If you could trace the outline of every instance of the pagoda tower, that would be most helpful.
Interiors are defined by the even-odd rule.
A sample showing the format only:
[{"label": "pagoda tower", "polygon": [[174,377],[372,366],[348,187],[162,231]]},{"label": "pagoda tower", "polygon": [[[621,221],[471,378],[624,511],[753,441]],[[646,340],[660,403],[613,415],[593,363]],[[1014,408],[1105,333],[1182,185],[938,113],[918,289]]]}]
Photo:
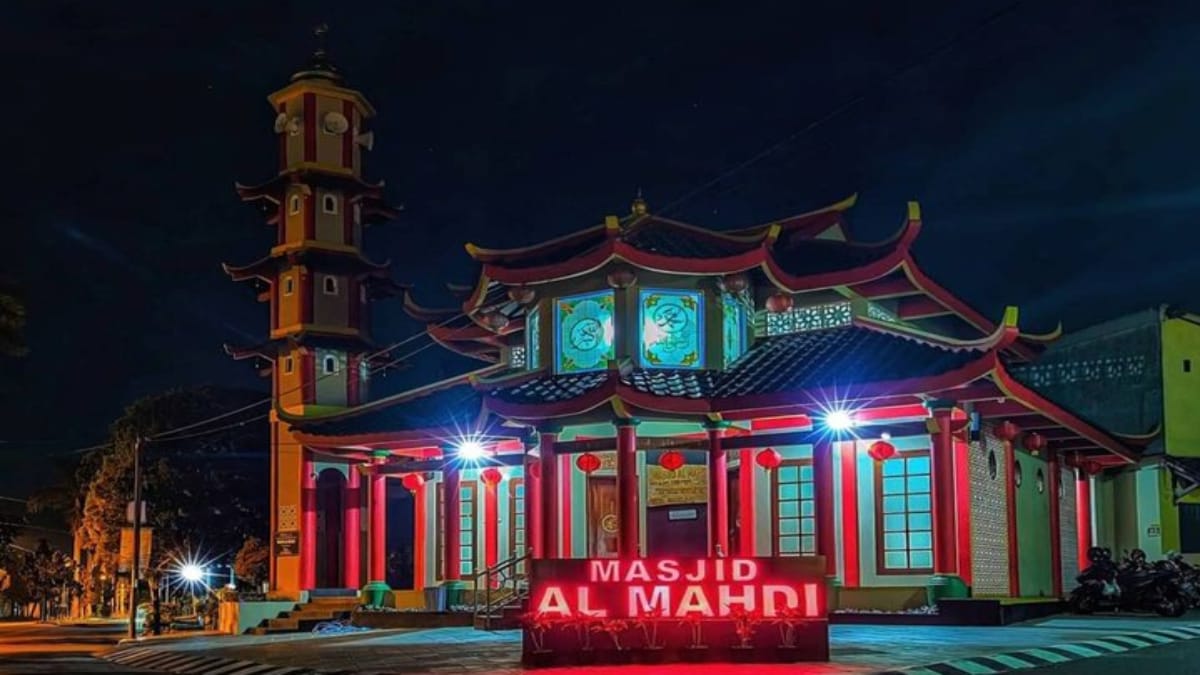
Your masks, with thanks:
[{"label": "pagoda tower", "polygon": [[[269,339],[255,346],[225,348],[236,359],[252,358],[267,365],[260,373],[272,378],[271,443],[271,590],[281,596],[297,596],[300,591],[330,584],[317,580],[315,466],[313,455],[294,440],[289,424],[280,418],[312,417],[364,403],[371,373],[379,369],[371,364],[370,303],[398,289],[389,276],[389,264],[369,261],[362,252],[364,226],[393,219],[397,212],[382,201],[382,184],[363,180],[363,154],[373,146],[373,134],[364,128],[376,111],[361,93],[345,86],[342,75],[326,55],[324,25],[316,30],[318,45],[308,64],[290,77],[290,83],[267,97],[274,111],[273,130],[277,140],[278,174],[262,185],[236,185],[241,200],[257,205],[276,232],[275,244],[264,258],[242,267],[223,265],[227,274],[236,281],[253,282],[260,301],[270,305]],[[346,480],[357,484],[352,467],[344,467]],[[360,570],[352,569],[341,576],[352,582]]]}]

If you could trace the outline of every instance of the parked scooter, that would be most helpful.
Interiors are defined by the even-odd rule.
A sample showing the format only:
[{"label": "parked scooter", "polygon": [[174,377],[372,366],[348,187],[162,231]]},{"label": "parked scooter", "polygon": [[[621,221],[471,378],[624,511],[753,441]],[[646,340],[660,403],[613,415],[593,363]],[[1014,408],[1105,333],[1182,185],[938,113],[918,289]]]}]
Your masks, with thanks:
[{"label": "parked scooter", "polygon": [[1200,606],[1200,569],[1188,563],[1180,553],[1172,551],[1167,553],[1167,560],[1179,576],[1180,594],[1192,609]]},{"label": "parked scooter", "polygon": [[1177,617],[1186,612],[1191,604],[1182,592],[1183,577],[1176,563],[1170,560],[1148,563],[1144,551],[1135,548],[1119,565],[1114,563],[1109,549],[1094,547],[1087,553],[1091,564],[1076,578],[1080,585],[1072,591],[1068,601],[1072,611],[1085,614],[1101,610],[1153,611],[1163,616]]}]

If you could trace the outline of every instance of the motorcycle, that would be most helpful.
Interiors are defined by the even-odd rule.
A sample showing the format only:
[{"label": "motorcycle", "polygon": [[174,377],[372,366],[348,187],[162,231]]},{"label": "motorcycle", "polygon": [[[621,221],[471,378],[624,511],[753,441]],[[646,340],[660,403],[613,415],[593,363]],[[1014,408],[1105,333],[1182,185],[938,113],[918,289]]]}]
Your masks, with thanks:
[{"label": "motorcycle", "polygon": [[1076,613],[1086,614],[1105,609],[1115,611],[1152,611],[1163,616],[1177,617],[1186,612],[1191,604],[1182,592],[1183,579],[1177,564],[1169,560],[1148,563],[1144,552],[1136,548],[1118,564],[1114,563],[1110,550],[1094,546],[1088,553],[1090,565],[1077,578],[1079,585],[1068,598],[1068,606]]},{"label": "motorcycle", "polygon": [[1192,565],[1185,560],[1182,554],[1172,551],[1167,553],[1167,560],[1180,576],[1180,594],[1191,608],[1200,607],[1200,569]]}]

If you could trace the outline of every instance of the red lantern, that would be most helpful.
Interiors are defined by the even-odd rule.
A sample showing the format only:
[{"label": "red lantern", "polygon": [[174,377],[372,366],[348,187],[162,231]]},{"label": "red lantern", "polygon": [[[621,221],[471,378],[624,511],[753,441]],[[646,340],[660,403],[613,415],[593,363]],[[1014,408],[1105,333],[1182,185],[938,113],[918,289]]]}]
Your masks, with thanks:
[{"label": "red lantern", "polygon": [[724,276],[721,281],[723,289],[728,292],[736,295],[741,293],[749,288],[749,279],[745,274],[738,273]]},{"label": "red lantern", "polygon": [[607,280],[609,285],[614,288],[621,289],[627,288],[636,283],[636,275],[634,271],[627,267],[619,267],[610,272],[607,276]]},{"label": "red lantern", "polygon": [[509,299],[518,304],[525,305],[533,301],[536,296],[534,289],[521,285],[523,286],[513,286],[508,289],[508,295]]},{"label": "red lantern", "polygon": [[1012,441],[1019,433],[1019,427],[1013,422],[1006,420],[996,427],[995,432],[995,436],[1002,441]]},{"label": "red lantern", "polygon": [[540,460],[534,459],[527,466],[528,475],[534,479],[541,479],[541,469]]},{"label": "red lantern", "polygon": [[576,460],[576,466],[585,473],[589,474],[599,469],[602,463],[600,458],[596,455],[590,452],[579,455]]},{"label": "red lantern", "polygon": [[867,453],[874,461],[883,461],[888,459],[895,455],[896,451],[895,446],[888,442],[883,440],[879,440],[872,443],[868,448]]},{"label": "red lantern", "polygon": [[502,472],[498,469],[494,467],[490,467],[481,471],[480,476],[485,485],[490,486],[495,486],[502,480],[503,476]]},{"label": "red lantern", "polygon": [[761,467],[767,470],[772,470],[778,468],[782,462],[782,458],[779,452],[772,448],[767,448],[758,452],[755,457],[756,463]]},{"label": "red lantern", "polygon": [[425,481],[424,476],[418,473],[410,473],[403,476],[402,481],[402,486],[412,492],[415,492],[424,485]]},{"label": "red lantern", "polygon": [[669,450],[660,454],[659,463],[661,467],[669,471],[675,471],[682,467],[685,463],[684,455],[680,451],[674,450]]},{"label": "red lantern", "polygon": [[1033,432],[1026,435],[1023,440],[1023,444],[1026,449],[1035,455],[1041,452],[1047,446],[1047,438],[1037,432]]},{"label": "red lantern", "polygon": [[785,312],[791,309],[793,305],[793,299],[791,295],[783,292],[777,292],[768,297],[766,304],[767,310],[772,313],[780,313]]}]

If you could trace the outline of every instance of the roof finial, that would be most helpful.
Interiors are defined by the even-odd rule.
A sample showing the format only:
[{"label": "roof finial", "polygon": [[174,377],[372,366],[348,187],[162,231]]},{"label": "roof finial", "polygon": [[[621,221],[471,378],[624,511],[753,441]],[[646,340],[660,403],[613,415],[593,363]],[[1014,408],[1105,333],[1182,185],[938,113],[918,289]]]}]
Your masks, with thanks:
[{"label": "roof finial", "polygon": [[636,216],[642,216],[647,214],[648,210],[647,202],[643,198],[642,189],[639,187],[637,190],[636,196],[632,203],[631,210],[632,214]]},{"label": "roof finial", "polygon": [[306,67],[292,76],[293,81],[302,79],[321,78],[332,80],[336,82],[341,81],[341,76],[336,66],[328,59],[327,38],[329,31],[328,23],[323,22],[314,27],[313,32],[316,45],[309,62]]}]

